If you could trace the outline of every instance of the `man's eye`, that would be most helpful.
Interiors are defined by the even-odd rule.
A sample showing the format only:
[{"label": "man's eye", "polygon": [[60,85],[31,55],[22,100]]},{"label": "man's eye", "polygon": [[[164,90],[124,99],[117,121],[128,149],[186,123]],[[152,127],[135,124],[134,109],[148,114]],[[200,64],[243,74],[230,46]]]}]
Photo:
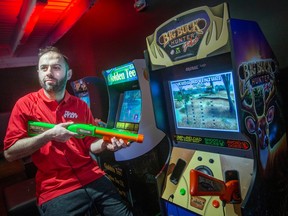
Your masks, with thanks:
[{"label": "man's eye", "polygon": [[46,71],[48,67],[47,66],[43,66],[39,68],[43,71]]},{"label": "man's eye", "polygon": [[53,69],[56,70],[61,70],[61,67],[59,66],[53,66]]}]

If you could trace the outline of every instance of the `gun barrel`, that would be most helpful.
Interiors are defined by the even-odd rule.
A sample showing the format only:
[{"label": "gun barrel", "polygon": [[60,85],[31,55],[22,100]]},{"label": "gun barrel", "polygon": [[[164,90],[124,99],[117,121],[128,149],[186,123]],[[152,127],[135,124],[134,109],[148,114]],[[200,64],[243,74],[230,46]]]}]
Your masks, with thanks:
[{"label": "gun barrel", "polygon": [[47,130],[54,127],[56,125],[52,124],[43,122],[37,122],[29,121],[28,124],[28,135],[31,136],[35,136],[42,133]]},{"label": "gun barrel", "polygon": [[96,127],[95,132],[96,134],[100,134],[104,136],[116,137],[119,138],[124,139],[130,141],[134,141],[140,143],[142,143],[144,139],[144,135],[142,134],[136,134],[129,132],[116,130],[114,129],[110,129],[98,127]]},{"label": "gun barrel", "polygon": [[138,134],[126,131],[120,131],[116,129],[110,129],[96,126],[92,125],[84,124],[73,124],[68,126],[68,130],[78,133],[79,135],[88,136],[93,136],[101,138],[102,137],[113,137],[120,138],[124,140],[133,141],[140,143],[142,143],[144,139],[144,135],[142,134]]}]

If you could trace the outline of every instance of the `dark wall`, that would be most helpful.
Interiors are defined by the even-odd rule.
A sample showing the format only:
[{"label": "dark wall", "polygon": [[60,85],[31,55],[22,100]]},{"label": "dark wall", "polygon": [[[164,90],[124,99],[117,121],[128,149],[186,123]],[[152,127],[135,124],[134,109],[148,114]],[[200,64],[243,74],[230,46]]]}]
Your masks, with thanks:
[{"label": "dark wall", "polygon": [[18,99],[20,97],[32,91],[36,91],[39,87],[38,80],[38,76],[36,71],[36,67],[25,67],[23,68],[14,68],[0,69],[0,73],[1,77],[0,82],[1,90],[2,88],[0,95],[0,113],[5,112],[9,112],[12,110],[13,106]]},{"label": "dark wall", "polygon": [[[288,120],[288,93],[287,89],[288,79],[288,67],[283,69],[280,72],[278,81],[280,82],[278,83],[280,88],[279,87],[279,92],[283,100],[282,103],[284,115],[285,119]],[[286,123],[286,126],[288,130],[288,123]]]},{"label": "dark wall", "polygon": [[[126,63],[132,60],[140,58],[144,58],[143,52],[146,48],[146,37],[152,34],[159,25],[176,15],[187,10],[204,5],[213,6],[223,2],[220,0],[206,0],[201,1],[189,0],[147,0],[149,6],[144,12],[136,12],[133,7],[134,0],[97,0],[94,5],[56,44],[69,58],[73,74],[72,80],[76,80],[86,76],[97,76],[102,78],[102,70]],[[288,1],[284,0],[280,0],[272,7],[270,2],[257,0],[253,1],[247,0],[238,1],[232,0],[228,0],[230,11],[230,16],[234,18],[253,20],[258,22],[280,63],[280,68],[288,68],[288,58],[285,47],[288,47],[288,25],[285,25],[287,16]],[[0,96],[1,105],[0,112],[10,111],[18,98],[28,92],[39,89],[37,74],[34,67],[25,67],[27,68],[5,69],[0,70],[1,78],[0,84],[4,90]],[[71,92],[70,86],[69,84],[67,89]]]}]

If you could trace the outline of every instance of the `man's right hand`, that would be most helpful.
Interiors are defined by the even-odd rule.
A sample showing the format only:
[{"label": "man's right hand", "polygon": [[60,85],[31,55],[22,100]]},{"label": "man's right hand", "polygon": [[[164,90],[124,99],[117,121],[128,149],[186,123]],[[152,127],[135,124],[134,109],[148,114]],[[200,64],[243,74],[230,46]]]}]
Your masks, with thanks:
[{"label": "man's right hand", "polygon": [[53,140],[59,142],[65,142],[71,138],[72,137],[77,135],[77,133],[72,132],[67,129],[68,126],[74,123],[72,122],[68,122],[64,123],[60,123],[56,125],[52,128],[46,131],[47,133],[47,134],[51,135],[51,140]]}]

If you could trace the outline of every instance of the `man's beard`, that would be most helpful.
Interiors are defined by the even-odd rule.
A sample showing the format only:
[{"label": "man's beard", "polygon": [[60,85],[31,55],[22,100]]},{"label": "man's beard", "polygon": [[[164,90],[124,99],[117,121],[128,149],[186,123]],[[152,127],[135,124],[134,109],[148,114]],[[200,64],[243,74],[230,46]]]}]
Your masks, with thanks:
[{"label": "man's beard", "polygon": [[44,82],[46,81],[42,80],[39,80],[41,87],[47,91],[48,92],[52,92],[56,93],[61,92],[65,89],[67,80],[67,73],[62,79],[58,80],[57,80],[53,78],[55,80],[55,84],[48,84]]}]

